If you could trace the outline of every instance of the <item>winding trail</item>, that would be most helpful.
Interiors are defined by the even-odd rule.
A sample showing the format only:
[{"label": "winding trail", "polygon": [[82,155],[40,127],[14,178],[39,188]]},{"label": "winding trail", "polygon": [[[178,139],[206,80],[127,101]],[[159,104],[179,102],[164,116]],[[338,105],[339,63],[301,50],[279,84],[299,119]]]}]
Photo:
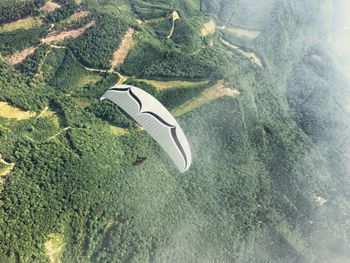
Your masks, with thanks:
[{"label": "winding trail", "polygon": [[[174,116],[180,116],[209,102],[224,96],[229,96],[233,97],[237,96],[241,93],[232,87],[225,87],[224,82],[220,81],[213,86],[203,91],[200,95],[189,100],[173,110]],[[123,84],[128,78],[115,70],[119,64],[123,63],[129,51],[134,45],[133,39],[134,29],[129,28],[126,32],[120,44],[119,48],[115,50],[113,57],[111,60],[111,65],[109,69],[90,68],[82,65],[87,71],[102,73],[117,73],[119,78],[117,85]],[[46,44],[55,49],[66,49],[69,47],[56,45],[52,43],[62,41],[68,38],[76,38],[85,32],[85,30],[94,25],[97,21],[93,20],[78,29],[64,31],[59,33],[52,33],[43,38],[41,45]],[[230,49],[235,49],[243,55],[247,57],[253,62],[261,67],[263,67],[261,60],[253,53],[241,50],[239,47],[221,38],[220,40],[223,45]],[[10,60],[12,64],[17,64],[23,61],[28,56],[34,53],[39,46],[35,47],[30,47],[16,54]],[[205,23],[202,29],[202,36],[212,34],[215,30],[216,26],[214,21],[210,20],[209,22]],[[175,26],[175,21],[180,19],[178,12],[174,10],[171,15],[172,21],[172,28],[167,38],[169,39],[173,35]],[[36,76],[40,76],[42,72],[41,70],[51,49],[45,54],[38,68],[38,72]],[[65,127],[56,134],[46,139],[49,141],[55,138],[66,131],[72,128],[70,127]],[[87,15],[87,13],[82,13],[78,16]]]},{"label": "winding trail", "polygon": [[117,83],[115,84],[119,85],[125,82],[128,78],[129,77],[124,76],[120,73],[116,71],[111,71],[110,69],[106,70],[108,69],[100,69],[90,68],[83,66],[86,70],[93,72],[104,73],[116,73],[118,75],[119,79]]},{"label": "winding trail", "polygon": [[[89,27],[93,26],[96,22],[97,21],[93,20],[92,21],[88,23],[82,27],[78,29],[70,30],[61,32],[56,34],[54,33],[49,34],[40,40],[43,43],[37,46],[32,46],[14,54],[8,58],[9,63],[13,65],[19,64],[19,63],[23,62],[26,58],[34,53],[38,48],[44,44],[48,44],[50,47],[55,48],[67,48],[65,47],[52,44],[52,42],[59,42],[64,40],[68,38],[76,38],[78,37],[86,31]],[[53,28],[54,25],[50,27]]]},{"label": "winding trail", "polygon": [[[57,33],[50,33],[46,36],[41,39],[41,45],[29,47],[21,51],[14,54],[7,59],[12,65],[16,65],[21,63],[29,56],[35,53],[35,51],[42,45],[46,44],[55,49],[66,49],[69,47],[57,45],[52,43],[60,42],[68,38],[76,38],[83,34],[87,29],[96,24],[96,20],[93,20],[78,29],[69,30]],[[118,84],[124,83],[128,78],[115,71],[117,66],[123,63],[130,49],[134,46],[133,37],[135,30],[130,27],[125,34],[118,49],[114,53],[114,55],[111,61],[111,67],[108,69],[103,69],[89,68],[83,65],[82,66],[87,70],[92,72],[107,73],[117,73],[119,77]],[[41,70],[51,49],[45,54],[39,65],[38,70],[35,76],[37,77],[43,75]],[[81,11],[70,17],[70,18],[75,20],[88,15],[90,13],[86,11]],[[173,13],[173,21],[179,18],[177,13],[175,10]],[[53,7],[51,2],[47,2],[48,6],[46,7]],[[52,24],[50,29],[54,29],[54,24]],[[1,55],[0,59],[4,60]]]},{"label": "winding trail", "polygon": [[222,38],[220,38],[220,42],[227,48],[229,49],[233,49],[237,51],[247,58],[252,62],[262,68],[264,67],[262,61],[255,53],[242,50],[240,47],[233,44],[227,41]]},{"label": "winding trail", "polygon": [[72,126],[67,126],[69,127],[66,127],[60,130],[59,132],[52,136],[47,139],[47,141],[50,141],[62,134],[67,131],[74,128],[70,127]]},{"label": "winding trail", "polygon": [[168,36],[167,35],[167,39],[171,38],[171,37],[173,34],[175,26],[175,21],[179,19],[180,19],[180,17],[177,11],[174,10],[172,14],[172,27],[170,32]]},{"label": "winding trail", "polygon": [[43,58],[41,62],[40,60],[40,64],[39,64],[37,72],[35,76],[38,77],[38,76],[42,76],[42,67],[45,62],[48,55],[51,51],[51,49],[49,49],[45,54],[44,58]]},{"label": "winding trail", "polygon": [[118,83],[117,81],[117,85],[120,85],[124,83],[128,78],[128,77],[122,75],[118,72],[115,72],[118,74],[119,78]]}]

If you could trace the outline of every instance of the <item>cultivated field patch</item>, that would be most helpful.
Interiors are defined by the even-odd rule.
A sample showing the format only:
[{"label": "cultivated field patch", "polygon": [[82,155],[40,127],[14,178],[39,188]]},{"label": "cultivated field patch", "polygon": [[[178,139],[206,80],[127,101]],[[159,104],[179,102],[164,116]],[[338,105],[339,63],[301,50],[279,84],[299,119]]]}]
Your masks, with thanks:
[{"label": "cultivated field patch", "polygon": [[220,98],[224,96],[236,97],[241,93],[236,89],[232,87],[226,87],[223,82],[224,81],[219,81],[218,83],[211,87],[205,90],[198,96],[186,102],[175,109],[173,111],[174,116],[180,116],[195,109],[200,107],[205,104],[209,103],[209,102]]},{"label": "cultivated field patch", "polygon": [[155,80],[141,79],[139,80],[147,83],[153,86],[158,90],[162,90],[176,88],[192,88],[202,86],[208,84],[209,82],[208,80],[202,81],[183,81],[175,80],[167,81]]},{"label": "cultivated field patch", "polygon": [[35,112],[25,111],[13,106],[6,102],[0,102],[0,117],[12,119],[21,120],[29,119],[30,118],[36,116],[36,114]]},{"label": "cultivated field patch", "polygon": [[80,20],[80,19],[85,17],[89,15],[91,13],[88,11],[80,11],[78,12],[77,12],[72,15],[68,18],[67,17],[67,22],[72,23]]},{"label": "cultivated field patch", "polygon": [[42,39],[42,42],[45,43],[49,44],[53,42],[59,42],[64,40],[68,38],[76,38],[80,36],[82,34],[90,27],[94,25],[95,25],[96,22],[94,21],[89,22],[89,23],[78,29],[75,29],[61,32],[56,34],[52,34],[47,36]]},{"label": "cultivated field patch", "polygon": [[10,23],[4,24],[4,25],[0,27],[0,31],[5,32],[9,32],[20,29],[31,29],[31,28],[40,26],[43,22],[42,22],[41,18],[37,17],[27,17],[29,18],[20,19],[16,21]]}]

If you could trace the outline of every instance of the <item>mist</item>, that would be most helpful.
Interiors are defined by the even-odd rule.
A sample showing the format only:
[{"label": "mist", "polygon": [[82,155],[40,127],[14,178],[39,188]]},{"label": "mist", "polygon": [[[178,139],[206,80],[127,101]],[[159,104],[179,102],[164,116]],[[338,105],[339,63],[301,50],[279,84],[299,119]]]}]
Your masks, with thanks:
[{"label": "mist", "polygon": [[331,36],[329,42],[332,52],[337,60],[343,73],[350,79],[350,2],[345,0],[333,0],[333,20],[332,22],[333,28]]},{"label": "mist", "polygon": [[[309,227],[302,233],[293,232],[300,240],[305,239],[307,243],[300,245],[298,240],[288,240],[291,251],[307,255],[296,257],[290,254],[284,262],[323,262],[346,263],[350,258],[350,237],[349,233],[350,223],[345,218],[349,215],[346,211],[350,206],[350,194],[346,189],[350,184],[350,163],[348,162],[350,155],[350,128],[349,124],[350,100],[349,84],[350,74],[350,2],[345,0],[322,1],[323,13],[328,15],[317,19],[323,24],[312,24],[308,30],[298,32],[301,42],[310,45],[300,48],[305,52],[299,57],[294,59],[302,61],[308,50],[316,46],[321,49],[324,56],[316,59],[329,61],[333,72],[331,76],[320,76],[323,81],[327,81],[329,86],[329,101],[337,105],[327,113],[334,118],[325,121],[330,123],[326,136],[323,131],[313,136],[327,138],[313,143],[313,147],[307,155],[298,157],[303,160],[298,163],[303,169],[305,173],[312,171],[304,177],[320,177],[313,179],[318,184],[325,184],[318,189],[316,185],[313,195],[309,196],[309,202],[314,204],[316,208],[310,214]],[[167,262],[231,262],[268,262],[273,258],[278,262],[283,259],[276,256],[279,252],[268,249],[268,243],[275,244],[275,240],[267,234],[266,229],[254,229],[239,241],[231,245],[232,251],[225,256],[213,256],[221,250],[225,251],[229,248],[226,240],[212,242],[208,249],[207,253],[198,253],[198,248],[204,246],[203,235],[195,223],[189,223],[192,219],[183,221],[180,227],[170,239],[171,246],[160,249],[157,253]],[[263,32],[269,30],[267,20],[278,7],[279,1],[266,0],[255,5],[250,1],[235,1],[231,3],[222,0],[220,12],[216,6],[214,15],[219,14],[217,18],[221,27],[233,25],[243,28],[252,28],[261,31],[261,37],[266,37]],[[211,142],[197,136],[198,130],[190,131],[190,140],[195,143],[195,158],[213,162],[221,160],[215,156],[224,155],[223,148],[218,147],[215,153],[204,152],[196,152],[201,145],[206,145],[213,142],[220,144],[219,140],[211,138]],[[339,191],[343,195],[342,199],[335,198],[332,194],[320,190],[323,186],[323,190]],[[211,190],[218,186],[214,175],[213,180],[206,182],[206,187]],[[206,128],[211,129],[220,122],[226,123],[228,119],[218,117],[217,123],[208,123]],[[316,6],[304,1],[288,2],[291,6],[295,5]],[[307,35],[307,33],[318,30],[324,34]],[[194,218],[201,218],[199,222],[206,222],[202,215],[196,214]],[[318,11],[314,10],[308,10],[304,12],[316,15]],[[334,149],[330,150],[328,144],[335,144]],[[325,105],[317,105],[315,112]],[[331,158],[333,151],[339,153]],[[235,6],[233,10],[227,7],[230,5]],[[198,169],[195,176],[201,176]],[[217,238],[221,233],[213,233]],[[341,182],[345,183],[341,186],[336,184]],[[333,219],[336,223],[330,227]],[[334,167],[335,171],[331,171],[330,167]],[[283,16],[278,19],[283,20]]]}]

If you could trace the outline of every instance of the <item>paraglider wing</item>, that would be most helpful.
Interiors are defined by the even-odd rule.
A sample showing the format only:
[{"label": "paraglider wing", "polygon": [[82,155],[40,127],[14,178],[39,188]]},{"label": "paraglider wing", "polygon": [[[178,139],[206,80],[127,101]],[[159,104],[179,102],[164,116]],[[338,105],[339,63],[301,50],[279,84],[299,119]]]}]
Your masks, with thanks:
[{"label": "paraglider wing", "polygon": [[182,172],[187,171],[191,164],[191,154],[188,142],[181,128],[175,119],[163,105],[155,98],[141,89],[128,85],[117,85],[105,92],[105,93],[101,98],[101,100],[107,99],[111,101],[121,108],[129,115],[149,133],[167,153],[177,167]]}]

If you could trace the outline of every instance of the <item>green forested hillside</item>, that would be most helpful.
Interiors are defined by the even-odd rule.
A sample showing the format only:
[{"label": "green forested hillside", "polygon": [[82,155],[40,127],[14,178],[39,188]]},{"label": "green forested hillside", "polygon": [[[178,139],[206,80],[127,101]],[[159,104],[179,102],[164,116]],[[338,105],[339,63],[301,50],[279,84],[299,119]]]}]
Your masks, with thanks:
[{"label": "green forested hillside", "polygon": [[[350,239],[349,115],[349,82],[340,72],[337,62],[329,51],[324,38],[328,33],[329,1],[279,0],[254,1],[248,0],[182,1],[168,0],[90,0],[40,1],[6,1],[0,5],[0,80],[0,262],[100,262],[201,262],[346,262],[350,255]],[[177,119],[189,140],[193,156],[193,164],[188,172],[180,174],[159,146],[136,124],[111,103],[98,101],[103,92],[117,83],[133,84],[154,95],[171,111],[182,110]],[[21,28],[21,19],[37,16],[41,23],[30,28]],[[202,29],[208,21],[214,21],[214,27],[204,34]],[[174,22],[174,32],[170,35],[174,10],[180,18]],[[138,157],[148,157],[141,165],[132,165]],[[5,31],[1,29],[13,22],[17,23],[13,30]],[[55,10],[47,11],[41,6],[54,3]],[[125,58],[114,56],[120,47],[124,50]],[[222,92],[223,87],[236,91],[235,96]],[[131,27],[132,42],[124,37]]]}]

